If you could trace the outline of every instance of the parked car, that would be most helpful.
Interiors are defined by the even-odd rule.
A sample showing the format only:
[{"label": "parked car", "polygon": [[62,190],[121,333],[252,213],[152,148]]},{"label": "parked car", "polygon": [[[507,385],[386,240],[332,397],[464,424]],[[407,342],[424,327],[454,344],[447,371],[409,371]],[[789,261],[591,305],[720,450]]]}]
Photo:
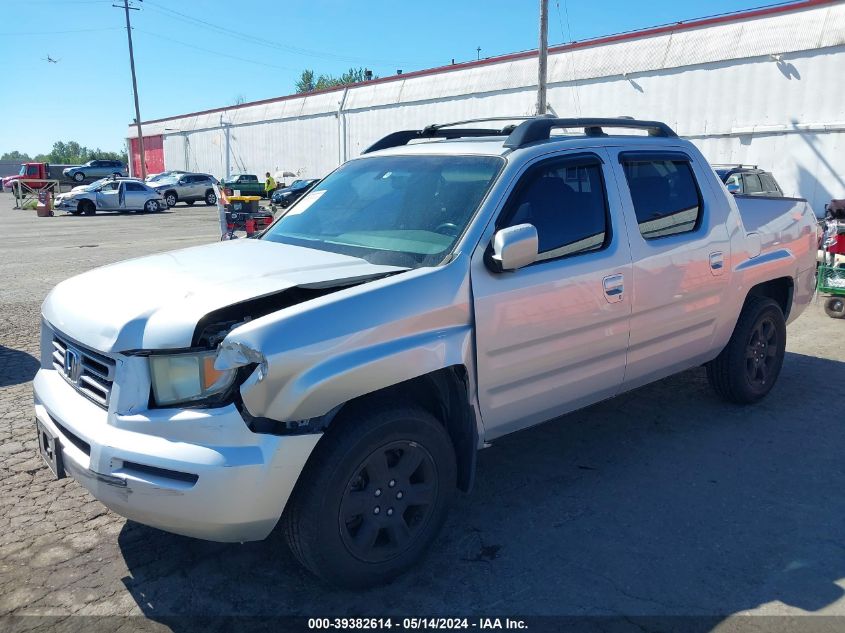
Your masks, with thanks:
[{"label": "parked car", "polygon": [[179,202],[184,202],[191,207],[196,201],[202,201],[207,205],[216,205],[217,197],[212,186],[218,182],[213,176],[207,174],[193,173],[181,173],[168,178],[152,183],[153,188],[166,199],[169,207],[173,207]]},{"label": "parked car", "polygon": [[[43,303],[41,367],[34,380],[35,413],[42,455],[58,477],[70,474],[115,513],[168,531],[209,540],[237,542],[264,539],[280,521],[294,554],[308,569],[332,583],[359,588],[391,579],[427,552],[441,527],[454,491],[472,488],[477,450],[505,435],[705,363],[714,391],[732,403],[752,404],[771,392],[784,362],[787,324],[802,314],[814,293],[816,221],[805,200],[729,196],[699,151],[662,123],[624,119],[558,119],[541,117],[499,131],[443,126],[393,133],[330,174],[294,204],[261,236],[143,257],[88,272],[58,284]],[[557,128],[585,130],[583,135],[552,135]],[[647,130],[650,135],[610,133],[616,128]]]},{"label": "parked car", "polygon": [[74,192],[87,189],[89,187],[100,186],[113,181],[126,181],[143,182],[141,179],[132,177],[119,177],[112,176],[100,179],[88,184],[78,185],[71,188],[69,192]]},{"label": "parked car", "polygon": [[155,174],[147,175],[144,182],[150,183],[154,183],[159,181],[168,179],[180,176],[180,175],[190,173],[190,172],[179,170],[170,170]]},{"label": "parked car", "polygon": [[63,210],[74,215],[92,215],[99,211],[122,211],[127,210],[151,212],[167,210],[167,203],[160,194],[139,180],[126,178],[108,178],[105,182],[99,181],[90,185],[75,188],[69,192],[55,196],[55,210]]},{"label": "parked car", "polygon": [[73,167],[63,170],[63,176],[76,182],[80,183],[89,178],[99,178],[112,175],[119,176],[127,176],[128,172],[126,167],[121,161],[113,160],[92,160],[78,167]]},{"label": "parked car", "polygon": [[320,179],[297,179],[290,186],[277,189],[272,193],[271,198],[272,204],[281,206],[282,208],[286,208],[308,191]]},{"label": "parked car", "polygon": [[256,175],[252,174],[234,174],[222,181],[223,186],[228,190],[233,191],[240,191],[240,194],[245,196],[250,195],[257,195],[265,198],[264,181],[260,181]]},{"label": "parked car", "polygon": [[777,197],[783,197],[783,192],[770,172],[760,169],[755,165],[740,165],[714,165],[715,170],[730,193],[740,195],[747,195]]}]

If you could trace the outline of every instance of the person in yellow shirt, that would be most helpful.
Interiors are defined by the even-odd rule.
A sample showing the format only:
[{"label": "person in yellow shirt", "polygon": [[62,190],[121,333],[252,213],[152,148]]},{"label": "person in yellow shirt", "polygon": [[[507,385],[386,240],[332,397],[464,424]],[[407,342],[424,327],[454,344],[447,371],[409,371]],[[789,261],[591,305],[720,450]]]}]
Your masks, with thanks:
[{"label": "person in yellow shirt", "polygon": [[266,172],[265,193],[268,200],[271,196],[277,185],[274,179],[269,172]]}]

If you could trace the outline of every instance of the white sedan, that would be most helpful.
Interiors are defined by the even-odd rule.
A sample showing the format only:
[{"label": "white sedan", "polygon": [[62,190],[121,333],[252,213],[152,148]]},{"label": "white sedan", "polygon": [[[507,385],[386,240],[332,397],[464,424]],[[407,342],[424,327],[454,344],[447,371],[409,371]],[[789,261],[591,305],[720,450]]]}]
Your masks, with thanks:
[{"label": "white sedan", "polygon": [[84,187],[78,187],[67,193],[58,195],[55,200],[55,208],[76,215],[83,214],[92,215],[99,211],[122,211],[127,210],[151,212],[156,212],[165,210],[169,207],[163,197],[153,189],[142,182],[135,180],[114,179],[105,182],[99,181]]}]

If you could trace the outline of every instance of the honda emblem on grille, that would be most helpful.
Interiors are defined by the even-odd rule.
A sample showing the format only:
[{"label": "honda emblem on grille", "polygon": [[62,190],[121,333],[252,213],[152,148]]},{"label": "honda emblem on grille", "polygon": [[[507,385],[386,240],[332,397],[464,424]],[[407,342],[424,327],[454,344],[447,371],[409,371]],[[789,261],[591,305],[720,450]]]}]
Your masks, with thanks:
[{"label": "honda emblem on grille", "polygon": [[70,381],[75,384],[78,382],[82,369],[81,356],[79,352],[72,348],[68,347],[65,352],[64,363],[64,372]]}]

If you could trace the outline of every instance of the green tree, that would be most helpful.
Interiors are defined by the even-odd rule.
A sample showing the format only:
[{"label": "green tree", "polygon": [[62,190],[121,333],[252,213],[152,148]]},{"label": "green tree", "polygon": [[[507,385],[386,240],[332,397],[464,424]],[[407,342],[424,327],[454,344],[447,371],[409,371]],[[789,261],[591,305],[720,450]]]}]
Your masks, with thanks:
[{"label": "green tree", "polygon": [[81,145],[75,141],[58,141],[53,144],[52,150],[48,154],[36,156],[36,160],[57,164],[81,164],[93,159],[120,160],[127,164],[128,158],[125,148],[122,152],[104,151],[99,148],[92,149]]},{"label": "green tree", "polygon": [[302,71],[300,78],[295,83],[296,93],[304,93],[313,91],[316,88],[314,70],[307,69]]},{"label": "green tree", "polygon": [[5,153],[0,156],[0,160],[5,161],[17,161],[26,162],[32,160],[28,154],[13,150]]},{"label": "green tree", "polygon": [[[295,82],[296,93],[305,93],[317,90],[322,90],[340,86],[344,86],[362,82],[366,80],[365,75],[366,69],[362,67],[351,68],[339,77],[335,77],[327,74],[322,74],[315,79],[315,74],[313,70],[307,69],[302,72],[299,79]],[[373,75],[371,79],[377,79],[378,75]]]}]

